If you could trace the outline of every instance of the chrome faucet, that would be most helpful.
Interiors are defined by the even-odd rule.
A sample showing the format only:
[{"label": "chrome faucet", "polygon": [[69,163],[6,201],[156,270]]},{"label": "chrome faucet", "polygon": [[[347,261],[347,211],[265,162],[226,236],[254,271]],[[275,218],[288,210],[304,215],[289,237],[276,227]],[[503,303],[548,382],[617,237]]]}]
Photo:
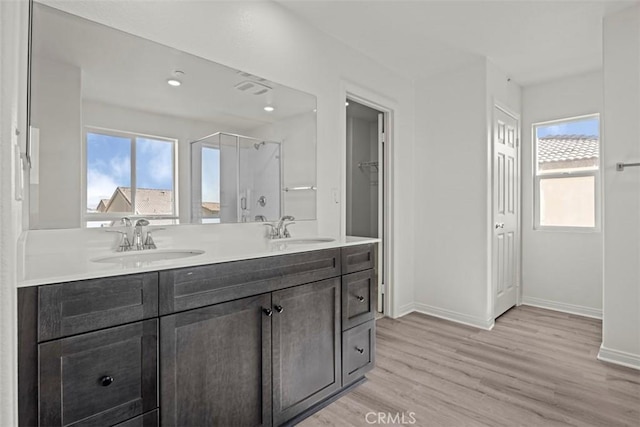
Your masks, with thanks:
[{"label": "chrome faucet", "polygon": [[143,232],[143,227],[150,225],[149,221],[143,218],[139,218],[141,219],[136,220],[134,230],[132,246],[134,246],[136,250],[141,250],[145,249],[144,245]]},{"label": "chrome faucet", "polygon": [[287,238],[291,237],[290,233],[287,227],[290,225],[294,224],[295,217],[288,215],[284,215],[286,216],[282,216],[276,224],[265,224],[271,227],[270,233],[269,233],[268,237],[272,239],[278,239]]},{"label": "chrome faucet", "polygon": [[[151,230],[147,230],[145,237],[144,232],[144,227],[150,226],[150,222],[144,218],[137,219],[133,226],[131,218],[123,217],[119,222],[126,227],[125,231],[119,230],[105,230],[108,232],[116,232],[122,234],[117,248],[117,252],[138,251],[148,249],[156,249],[156,245],[151,234]],[[156,228],[155,231],[161,230],[164,228]]]},{"label": "chrome faucet", "polygon": [[[264,223],[264,225],[269,227],[267,238],[272,239],[278,239],[287,238],[291,237],[290,233],[287,227],[293,224],[295,219],[293,216],[285,215],[280,218],[276,223]],[[291,222],[284,223],[289,220]]]}]

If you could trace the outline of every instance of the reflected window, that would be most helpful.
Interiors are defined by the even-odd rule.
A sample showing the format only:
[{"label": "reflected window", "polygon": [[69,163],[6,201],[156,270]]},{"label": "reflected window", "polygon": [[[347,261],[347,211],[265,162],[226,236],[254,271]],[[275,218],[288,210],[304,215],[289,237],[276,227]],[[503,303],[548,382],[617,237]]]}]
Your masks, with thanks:
[{"label": "reflected window", "polygon": [[175,159],[176,141],[172,139],[146,136],[123,132],[89,129],[85,133],[86,147],[86,200],[85,225],[93,227],[113,225],[120,217],[128,215],[154,219],[154,224],[173,224],[177,218],[176,209],[177,202],[175,196]]},{"label": "reflected window", "polygon": [[202,198],[201,203],[201,217],[203,223],[220,223],[220,149],[206,146],[202,148],[201,169],[202,170],[201,179]]},{"label": "reflected window", "polygon": [[600,162],[600,135],[599,114],[577,118],[537,124],[533,127],[535,143],[535,182],[536,228],[596,228],[598,221],[598,189]]}]

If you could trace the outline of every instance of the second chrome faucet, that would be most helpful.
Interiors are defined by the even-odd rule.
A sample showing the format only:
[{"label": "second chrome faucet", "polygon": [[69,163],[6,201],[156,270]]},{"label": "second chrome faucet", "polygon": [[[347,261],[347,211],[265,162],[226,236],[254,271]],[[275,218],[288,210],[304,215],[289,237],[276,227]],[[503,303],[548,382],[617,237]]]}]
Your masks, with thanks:
[{"label": "second chrome faucet", "polygon": [[285,215],[280,218],[275,224],[267,223],[263,224],[270,227],[267,236],[270,239],[279,239],[292,237],[287,227],[296,223],[292,222],[296,219],[294,217],[289,215]]}]

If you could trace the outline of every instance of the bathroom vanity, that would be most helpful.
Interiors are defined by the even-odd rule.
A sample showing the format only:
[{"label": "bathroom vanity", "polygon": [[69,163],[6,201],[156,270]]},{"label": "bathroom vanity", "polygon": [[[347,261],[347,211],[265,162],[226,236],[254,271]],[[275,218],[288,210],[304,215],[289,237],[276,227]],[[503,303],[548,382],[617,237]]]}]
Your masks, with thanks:
[{"label": "bathroom vanity", "polygon": [[363,238],[361,242],[309,245],[284,254],[190,266],[183,261],[180,268],[145,268],[139,273],[21,287],[18,291],[19,311],[19,425],[24,426],[224,426],[239,425],[254,426],[289,425],[303,419],[364,381],[364,374],[374,366],[376,297],[375,240]]}]

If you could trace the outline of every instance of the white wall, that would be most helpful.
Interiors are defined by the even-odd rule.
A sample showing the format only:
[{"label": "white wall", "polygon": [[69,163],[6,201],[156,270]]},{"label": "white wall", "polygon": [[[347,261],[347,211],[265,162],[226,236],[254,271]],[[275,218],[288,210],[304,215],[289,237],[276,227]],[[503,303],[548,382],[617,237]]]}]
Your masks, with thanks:
[{"label": "white wall", "polygon": [[526,87],[523,91],[522,149],[523,265],[522,275],[523,285],[523,303],[563,310],[596,317],[602,316],[602,233],[598,231],[592,232],[534,230],[534,212],[533,147],[532,124],[541,122],[603,112],[603,102],[602,71],[597,71]]},{"label": "white wall", "polygon": [[[283,187],[298,187],[317,186],[317,173],[318,163],[316,157],[317,148],[316,133],[316,112],[311,111],[299,114],[283,119],[271,124],[260,126],[245,133],[248,136],[281,142],[281,154],[284,162],[282,180]],[[300,190],[284,192],[284,215],[292,215],[298,220],[304,220],[316,218],[317,212],[316,192],[312,190]]]},{"label": "white wall", "polygon": [[[16,182],[16,172],[20,173],[20,167],[14,160],[18,150],[17,145],[24,147],[26,134],[26,46],[28,27],[28,2],[24,1],[0,2],[0,340],[3,344],[0,350],[0,424],[10,426],[17,424],[17,371],[16,366],[17,356],[16,339],[17,341],[16,288],[12,285],[16,283],[17,241],[21,230],[22,214],[22,203],[15,200],[14,186]],[[20,135],[16,135],[16,130],[21,131]]]},{"label": "white wall", "polygon": [[486,152],[486,62],[482,60],[457,71],[439,75],[417,83],[415,169],[420,191],[416,191],[416,234],[421,237],[416,242],[416,285],[415,296],[417,308],[427,312],[435,313],[479,326],[488,320],[485,314],[488,303],[486,292],[487,267],[485,254],[487,250],[486,229]]},{"label": "white wall", "polygon": [[416,238],[415,246],[416,268],[416,286],[415,290],[416,310],[485,328],[493,324],[490,265],[491,259],[489,226],[491,211],[489,187],[490,179],[490,131],[492,127],[492,107],[495,100],[519,113],[520,109],[519,88],[489,62],[483,59],[458,70],[419,81],[416,90],[416,139],[414,165],[416,180],[420,185],[416,191]]},{"label": "white wall", "polygon": [[622,172],[617,172],[614,165],[618,162],[640,162],[640,6],[635,6],[605,18],[604,23],[604,155],[604,258],[603,342],[599,355],[600,359],[628,365],[640,369],[640,168],[629,168]]},{"label": "white wall", "polygon": [[39,151],[32,154],[38,158],[38,183],[30,182],[30,228],[35,229],[79,227],[80,221],[80,200],[81,188],[80,183],[81,157],[80,152],[82,133],[81,89],[82,85],[81,71],[78,67],[39,57],[34,57],[32,69],[32,92],[31,125],[40,131]]}]

